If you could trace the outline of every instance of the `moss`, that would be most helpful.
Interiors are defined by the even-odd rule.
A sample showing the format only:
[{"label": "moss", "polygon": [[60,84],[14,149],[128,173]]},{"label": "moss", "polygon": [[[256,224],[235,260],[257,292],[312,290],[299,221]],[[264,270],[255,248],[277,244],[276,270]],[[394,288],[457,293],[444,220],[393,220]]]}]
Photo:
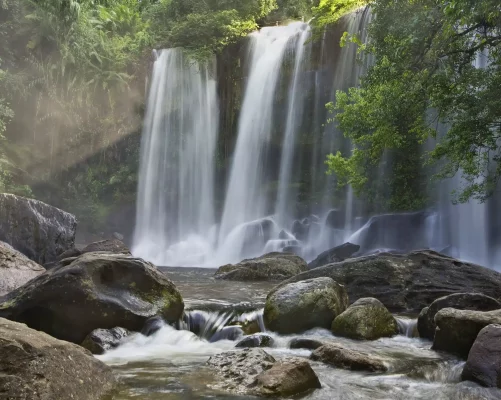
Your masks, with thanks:
[{"label": "moss", "polygon": [[267,299],[264,309],[264,313],[263,315],[265,326],[269,324],[271,322],[275,320],[279,317],[279,311],[277,307],[273,305],[271,301]]}]

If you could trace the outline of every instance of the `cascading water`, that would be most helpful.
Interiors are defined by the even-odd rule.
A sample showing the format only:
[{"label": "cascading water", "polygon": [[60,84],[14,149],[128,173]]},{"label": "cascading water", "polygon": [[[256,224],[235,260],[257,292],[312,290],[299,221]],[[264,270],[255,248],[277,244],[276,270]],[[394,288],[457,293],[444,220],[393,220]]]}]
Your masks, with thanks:
[{"label": "cascading water", "polygon": [[[299,52],[302,52],[307,34],[308,25],[298,22],[285,26],[265,28],[251,35],[250,41],[251,55],[250,70],[241,112],[237,139],[219,235],[219,247],[217,261],[222,262],[236,262],[243,256],[252,256],[258,254],[246,253],[244,248],[248,223],[266,216],[269,210],[268,198],[265,185],[267,172],[264,167],[266,160],[268,144],[271,140],[275,94],[279,83],[280,73],[288,47],[293,42],[298,42]],[[302,60],[302,55],[298,54],[297,59]],[[258,220],[254,224],[261,225]],[[295,126],[290,126],[291,132]]]},{"label": "cascading water", "polygon": [[141,148],[141,162],[138,194],[137,221],[133,249],[134,253],[160,265],[183,263],[201,263],[212,250],[214,235],[214,163],[218,124],[218,105],[215,80],[211,76],[211,66],[201,66],[185,58],[179,49],[162,50],[154,66]]}]

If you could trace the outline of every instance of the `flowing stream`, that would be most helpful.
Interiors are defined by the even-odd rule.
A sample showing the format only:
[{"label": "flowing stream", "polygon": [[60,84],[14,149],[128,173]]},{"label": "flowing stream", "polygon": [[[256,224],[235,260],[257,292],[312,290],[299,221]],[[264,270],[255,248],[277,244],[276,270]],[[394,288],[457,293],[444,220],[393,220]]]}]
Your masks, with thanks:
[{"label": "flowing stream", "polygon": [[[215,271],[188,268],[164,269],[180,289],[190,310],[186,313],[191,324],[184,322],[177,329],[166,325],[150,337],[137,334],[125,339],[119,347],[97,357],[113,367],[123,381],[120,392],[115,396],[114,400],[142,399],[147,400],[226,399],[243,400],[249,397],[224,393],[217,389],[218,378],[203,365],[211,355],[234,349],[237,340],[229,340],[220,335],[217,341],[211,340],[217,332],[221,332],[230,321],[236,317],[240,320],[259,321],[260,314],[259,310],[270,285],[269,283],[246,283],[248,294],[246,304],[241,303],[243,295],[233,288],[234,282],[216,281],[208,276]],[[340,343],[346,347],[378,355],[383,358],[389,367],[389,372],[382,374],[359,373],[333,368],[318,362],[311,363],[321,382],[322,388],[306,395],[305,400],[406,399],[446,400],[455,399],[499,399],[500,390],[482,388],[472,383],[460,382],[460,375],[464,362],[430,350],[431,342],[412,337],[416,321],[407,317],[397,317],[401,334],[395,337],[371,341],[355,341],[334,336],[326,330],[314,330],[299,336],[280,336],[268,332],[275,340],[273,347],[264,349],[278,359],[291,356],[309,357],[311,351],[289,349],[288,344],[295,337],[305,337]],[[209,300],[201,301],[199,297],[206,293]],[[206,310],[197,311],[193,307]]]}]

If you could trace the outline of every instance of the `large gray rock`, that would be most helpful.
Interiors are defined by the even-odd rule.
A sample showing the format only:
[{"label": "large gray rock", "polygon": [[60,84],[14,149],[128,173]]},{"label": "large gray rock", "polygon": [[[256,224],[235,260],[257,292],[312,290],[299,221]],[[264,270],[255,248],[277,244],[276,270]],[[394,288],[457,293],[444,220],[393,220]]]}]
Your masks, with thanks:
[{"label": "large gray rock", "polygon": [[4,295],[9,292],[23,285],[30,280],[39,275],[45,272],[45,268],[44,268],[28,258],[4,242],[0,242],[0,296]]},{"label": "large gray rock", "polygon": [[391,337],[399,333],[397,322],[393,316],[379,300],[372,298],[363,298],[358,300],[350,306],[342,313],[335,318],[332,324],[332,332],[336,335],[361,340],[375,340],[384,337]]},{"label": "large gray rock", "polygon": [[69,249],[74,247],[75,235],[77,222],[73,215],[39,201],[8,194],[0,194],[0,240],[9,244],[32,260],[42,265],[49,262],[55,261],[60,254]]},{"label": "large gray rock", "polygon": [[344,287],[330,278],[317,278],[285,285],[273,290],[267,297],[263,317],[266,328],[277,333],[284,334],[300,333],[313,328],[322,328],[329,329],[335,317],[342,313],[348,307],[348,297]]},{"label": "large gray rock", "polygon": [[455,293],[481,293],[496,299],[501,299],[501,274],[493,270],[476,265],[467,263],[430,251],[417,251],[404,255],[384,253],[352,259],[318,268],[300,274],[281,283],[280,286],[308,279],[323,277],[329,277],[346,287],[351,303],[363,297],[373,297],[378,299],[392,312],[410,311],[418,313],[438,298]]},{"label": "large gray rock", "polygon": [[119,327],[107,330],[105,329],[97,329],[91,332],[85,339],[82,343],[81,346],[87,349],[93,354],[100,355],[111,349],[118,347],[122,340],[129,335],[129,331]]},{"label": "large gray rock", "polygon": [[57,267],[39,276],[0,299],[0,316],[25,323],[32,328],[43,331],[57,338],[80,344],[90,332],[96,329],[109,329],[119,326],[132,331],[140,331],[147,319],[160,314],[167,322],[175,322],[182,316],[184,306],[182,298],[174,284],[151,264],[141,259],[119,254],[103,253],[87,253],[65,266]]},{"label": "large gray rock", "polygon": [[311,355],[311,359],[315,361],[320,361],[338,368],[359,371],[382,372],[386,372],[388,369],[383,360],[375,356],[346,348],[338,344],[325,344],[314,351]]},{"label": "large gray rock", "polygon": [[0,318],[0,398],[5,399],[28,400],[51,400],[62,399],[85,400],[98,400],[112,390],[116,383],[110,368],[95,358],[86,350],[74,344],[58,340],[42,332],[35,331],[22,324]]},{"label": "large gray rock", "polygon": [[314,260],[308,264],[308,268],[312,269],[333,263],[343,261],[353,256],[356,252],[360,250],[360,246],[349,242],[342,245],[333,248],[322,253]]},{"label": "large gray rock", "polygon": [[436,329],[432,349],[439,350],[455,354],[466,359],[480,331],[485,327],[491,324],[501,324],[501,310],[485,312],[466,310],[458,310],[450,308],[444,308],[437,313],[435,317]]},{"label": "large gray rock", "polygon": [[437,312],[444,308],[451,308],[463,310],[486,311],[496,310],[501,308],[501,303],[494,298],[477,293],[458,293],[443,297],[433,301],[429,307],[425,307],[421,312],[418,319],[417,327],[419,332],[419,337],[426,338],[433,340],[435,333],[436,325],[434,320]]},{"label": "large gray rock", "polygon": [[468,358],[462,373],[462,379],[476,382],[487,387],[496,387],[501,388],[501,325],[496,325],[492,324],[482,329],[478,335],[469,353]]},{"label": "large gray rock", "polygon": [[371,251],[381,249],[392,249],[401,252],[407,252],[416,249],[423,249],[429,246],[426,233],[428,224],[427,221],[433,215],[428,211],[418,211],[420,212],[386,214],[378,215],[371,217],[358,233],[357,242],[361,247],[361,252],[365,254]]},{"label": "large gray rock", "polygon": [[245,260],[235,265],[226,265],[219,268],[215,275],[216,279],[239,281],[280,281],[291,277],[307,270],[307,263],[300,257],[294,254],[282,253],[270,253],[257,258]]},{"label": "large gray rock", "polygon": [[260,349],[248,349],[241,351],[224,353],[211,357],[206,364],[225,380],[218,387],[234,393],[268,397],[291,396],[313,389],[320,388],[320,382],[308,362],[304,359],[292,358],[276,361],[271,355]]}]

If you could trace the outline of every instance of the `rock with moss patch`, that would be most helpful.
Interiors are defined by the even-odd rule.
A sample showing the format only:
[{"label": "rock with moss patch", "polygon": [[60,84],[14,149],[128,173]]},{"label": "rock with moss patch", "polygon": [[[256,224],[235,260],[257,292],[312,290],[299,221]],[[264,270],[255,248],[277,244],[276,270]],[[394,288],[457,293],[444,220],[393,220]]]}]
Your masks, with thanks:
[{"label": "rock with moss patch", "polygon": [[0,318],[0,398],[5,399],[28,400],[70,399],[77,400],[98,400],[114,389],[116,383],[111,369],[103,363],[95,358],[86,350],[79,346],[56,339],[44,333],[28,328],[26,325]]},{"label": "rock with moss patch", "polygon": [[122,340],[129,335],[129,331],[119,327],[107,330],[105,329],[97,329],[91,332],[85,339],[82,343],[81,346],[87,349],[93,354],[100,355],[111,349],[118,347]]},{"label": "rock with moss patch", "polygon": [[379,300],[372,298],[364,298],[358,300],[346,309],[345,311],[335,318],[332,324],[332,332],[336,335],[361,340],[375,340],[384,337],[390,337],[398,334],[398,326],[394,317]]},{"label": "rock with moss patch", "polygon": [[307,263],[300,257],[294,254],[282,253],[270,253],[257,258],[244,260],[238,264],[232,265],[226,265],[219,268],[215,275],[216,279],[239,281],[280,281],[291,277],[307,270]]},{"label": "rock with moss patch", "polygon": [[141,259],[125,255],[106,253],[88,253],[79,257],[68,265],[57,267],[36,278],[0,299],[0,316],[25,323],[32,328],[43,331],[57,338],[80,344],[90,332],[96,329],[109,329],[119,326],[132,331],[140,331],[148,318],[159,315],[169,322],[176,322],[183,313],[184,305],[181,295],[173,283],[153,265]]},{"label": "rock with moss patch", "polygon": [[445,308],[451,308],[463,310],[486,311],[492,311],[501,308],[501,303],[497,300],[491,297],[478,293],[458,293],[439,298],[431,303],[430,307],[425,307],[421,312],[418,319],[417,327],[420,337],[433,340],[435,333],[436,325],[434,319],[438,311]]},{"label": "rock with moss patch", "polygon": [[4,295],[9,292],[23,285],[30,280],[45,272],[45,268],[39,265],[22,254],[6,243],[0,241],[0,296]]},{"label": "rock with moss patch", "polygon": [[50,262],[55,261],[60,254],[69,249],[74,247],[75,236],[77,223],[75,216],[43,202],[10,194],[2,193],[0,197],[0,240],[6,242],[32,260],[41,265]]},{"label": "rock with moss patch", "polygon": [[282,334],[300,333],[313,328],[330,328],[333,320],[348,307],[348,297],[344,287],[330,278],[317,278],[289,284],[274,290],[268,295],[264,310],[264,322],[267,329]]},{"label": "rock with moss patch", "polygon": [[315,361],[320,361],[338,368],[359,371],[382,372],[386,372],[388,369],[383,360],[378,357],[344,347],[339,344],[326,344],[316,349],[311,355],[311,359]]}]

